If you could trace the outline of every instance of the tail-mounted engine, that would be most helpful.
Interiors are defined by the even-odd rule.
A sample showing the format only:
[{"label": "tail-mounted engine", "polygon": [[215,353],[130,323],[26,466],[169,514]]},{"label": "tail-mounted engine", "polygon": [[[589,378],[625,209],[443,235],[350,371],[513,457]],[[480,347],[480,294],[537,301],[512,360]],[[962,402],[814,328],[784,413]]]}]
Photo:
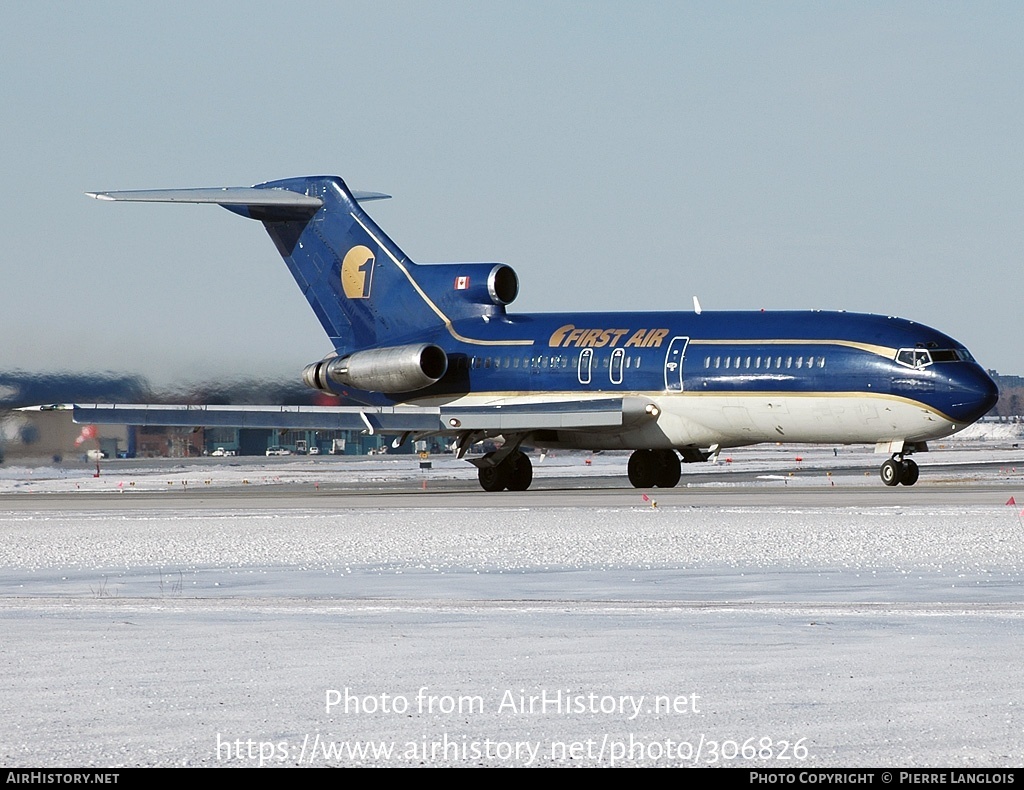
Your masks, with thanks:
[{"label": "tail-mounted engine", "polygon": [[305,366],[302,375],[303,382],[309,387],[334,394],[339,385],[370,392],[397,393],[416,391],[435,383],[443,377],[448,367],[447,355],[443,349],[433,344],[415,344],[411,345],[355,352],[344,356],[330,358]]},{"label": "tail-mounted engine", "polygon": [[519,289],[518,276],[510,266],[498,263],[450,263],[420,265],[415,272],[417,282],[437,308],[454,321],[485,315],[492,316],[504,314],[506,306],[516,299]]}]

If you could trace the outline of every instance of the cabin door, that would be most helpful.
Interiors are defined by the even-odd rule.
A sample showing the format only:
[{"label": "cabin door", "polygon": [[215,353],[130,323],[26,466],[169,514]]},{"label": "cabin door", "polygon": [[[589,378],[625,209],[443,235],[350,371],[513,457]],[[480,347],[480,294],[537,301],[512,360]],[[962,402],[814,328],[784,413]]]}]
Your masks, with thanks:
[{"label": "cabin door", "polygon": [[685,352],[690,337],[677,336],[671,340],[666,355],[664,372],[665,378],[665,389],[669,392],[681,392],[683,388],[683,367]]}]

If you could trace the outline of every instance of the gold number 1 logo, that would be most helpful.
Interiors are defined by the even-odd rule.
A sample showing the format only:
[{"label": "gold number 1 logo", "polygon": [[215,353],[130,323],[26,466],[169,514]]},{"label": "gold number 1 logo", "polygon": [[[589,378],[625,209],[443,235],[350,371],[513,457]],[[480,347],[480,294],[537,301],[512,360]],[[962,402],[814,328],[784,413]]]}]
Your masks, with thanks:
[{"label": "gold number 1 logo", "polygon": [[360,245],[349,250],[342,263],[341,278],[344,294],[351,299],[363,299],[368,298],[370,294],[375,256],[369,248]]}]

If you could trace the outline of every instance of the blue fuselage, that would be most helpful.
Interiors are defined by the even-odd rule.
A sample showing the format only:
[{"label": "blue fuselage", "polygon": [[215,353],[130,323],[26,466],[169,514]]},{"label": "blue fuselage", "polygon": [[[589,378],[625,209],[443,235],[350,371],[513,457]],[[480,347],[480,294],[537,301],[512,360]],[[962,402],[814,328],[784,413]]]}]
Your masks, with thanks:
[{"label": "blue fuselage", "polygon": [[449,371],[438,383],[426,389],[388,400],[399,402],[452,399],[469,395],[501,398],[529,393],[546,394],[640,393],[687,396],[739,396],[747,398],[854,395],[918,403],[963,427],[990,410],[998,398],[995,384],[961,344],[937,330],[900,318],[841,312],[736,312],[673,313],[669,312],[505,315],[464,320],[411,339],[436,343],[449,354]]}]

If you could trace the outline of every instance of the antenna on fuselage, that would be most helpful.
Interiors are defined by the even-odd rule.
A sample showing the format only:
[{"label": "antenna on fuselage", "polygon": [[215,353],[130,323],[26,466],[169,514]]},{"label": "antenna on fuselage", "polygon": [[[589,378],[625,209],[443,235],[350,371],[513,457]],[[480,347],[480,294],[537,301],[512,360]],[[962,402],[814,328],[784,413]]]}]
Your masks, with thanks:
[{"label": "antenna on fuselage", "polygon": [[693,297],[693,304],[694,312],[698,315],[702,314],[702,309],[697,296],[695,294]]}]

